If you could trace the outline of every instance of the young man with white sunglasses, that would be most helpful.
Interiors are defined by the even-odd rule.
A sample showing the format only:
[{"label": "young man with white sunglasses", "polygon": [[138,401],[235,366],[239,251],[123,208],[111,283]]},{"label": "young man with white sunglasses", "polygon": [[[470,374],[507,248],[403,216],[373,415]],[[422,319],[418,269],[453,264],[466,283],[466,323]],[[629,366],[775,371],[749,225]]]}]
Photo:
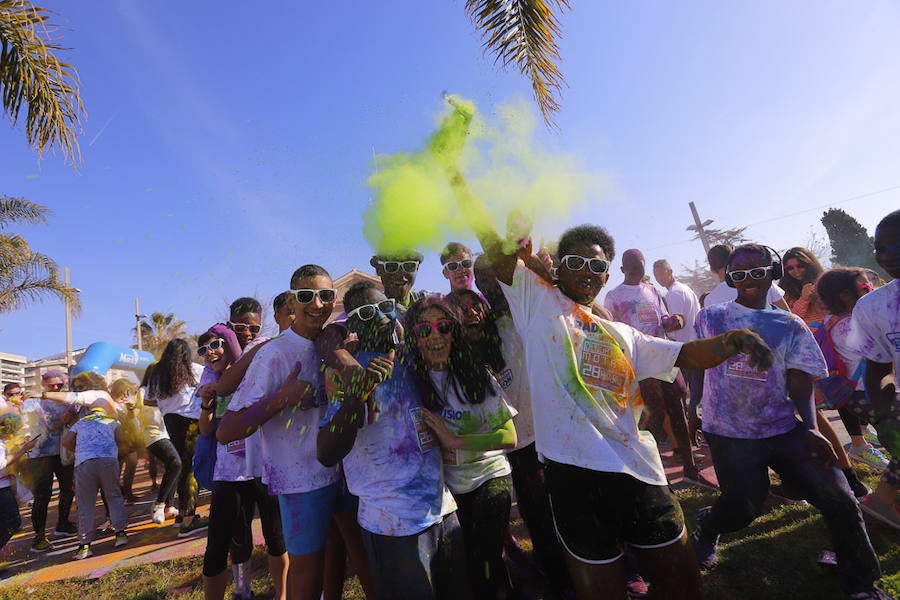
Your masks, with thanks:
[{"label": "young man with white sunglasses", "polygon": [[471,250],[466,246],[457,242],[449,242],[441,252],[440,259],[442,266],[442,274],[450,283],[451,291],[466,290],[472,290],[474,282],[473,255]]},{"label": "young man with white sunglasses", "polygon": [[263,459],[263,482],[267,484],[270,494],[278,496],[285,542],[289,555],[288,598],[317,600],[322,592],[325,542],[339,490],[339,473],[337,467],[324,467],[316,458],[316,438],[319,422],[325,412],[324,381],[315,342],[332,312],[336,295],[330,275],[319,265],[304,265],[295,271],[291,279],[291,293],[294,297],[294,320],[289,329],[259,348],[220,422],[216,438],[223,444],[244,438],[260,428]]},{"label": "young man with white sunglasses", "polygon": [[401,319],[407,307],[420,298],[431,294],[426,291],[413,289],[418,270],[424,258],[422,254],[414,250],[406,250],[394,253],[382,252],[371,257],[370,264],[375,270],[381,280],[386,297],[396,301],[398,315]]}]

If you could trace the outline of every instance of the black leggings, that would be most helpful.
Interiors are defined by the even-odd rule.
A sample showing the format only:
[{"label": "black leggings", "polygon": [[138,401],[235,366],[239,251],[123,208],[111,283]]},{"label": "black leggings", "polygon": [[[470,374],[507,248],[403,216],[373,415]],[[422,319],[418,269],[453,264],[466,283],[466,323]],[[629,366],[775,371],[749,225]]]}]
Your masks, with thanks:
[{"label": "black leggings", "polygon": [[487,480],[474,490],[463,494],[453,494],[458,506],[457,513],[464,538],[470,585],[475,599],[503,599],[511,597],[512,592],[508,572],[502,556],[511,507],[512,478],[507,475]]},{"label": "black leggings", "polygon": [[166,503],[173,492],[177,483],[182,467],[181,459],[175,447],[170,440],[165,438],[157,441],[146,448],[149,454],[163,464],[164,468],[164,472],[162,480],[157,491],[157,503]]},{"label": "black leggings", "polygon": [[181,415],[171,413],[164,415],[164,420],[168,434],[181,460],[181,467],[178,479],[179,512],[183,516],[194,516],[197,496],[199,488],[192,471],[192,462],[195,444],[198,434],[197,420],[188,418]]},{"label": "black leggings", "polygon": [[233,564],[241,564],[250,559],[254,545],[251,525],[254,514],[254,509],[258,507],[262,529],[267,547],[267,551],[270,556],[280,556],[286,552],[282,531],[281,518],[277,496],[270,496],[267,487],[258,478],[251,481],[213,481],[207,544],[203,562],[203,576],[214,577],[227,569],[227,557],[230,546]]}]

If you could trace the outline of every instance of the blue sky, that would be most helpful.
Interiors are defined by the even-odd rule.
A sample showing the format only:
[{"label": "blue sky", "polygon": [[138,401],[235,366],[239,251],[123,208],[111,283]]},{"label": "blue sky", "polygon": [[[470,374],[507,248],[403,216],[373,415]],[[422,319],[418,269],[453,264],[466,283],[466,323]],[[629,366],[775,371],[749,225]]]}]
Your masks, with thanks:
[{"label": "blue sky", "polygon": [[[287,286],[291,272],[302,263],[319,262],[336,276],[354,267],[365,271],[371,251],[362,234],[362,215],[372,196],[366,184],[376,154],[420,149],[434,125],[444,89],[474,100],[489,119],[495,105],[530,97],[530,85],[519,74],[500,71],[485,54],[459,0],[296,3],[269,3],[267,12],[244,2],[51,2],[41,3],[60,14],[68,60],[78,67],[88,117],[81,140],[85,164],[76,174],[55,154],[40,162],[25,144],[21,128],[0,127],[0,193],[25,197],[53,209],[49,226],[13,229],[71,271],[72,284],[82,290],[83,315],[72,323],[75,348],[97,341],[133,344],[134,298],[140,296],[142,312],[175,312],[195,333],[224,318],[229,300],[252,294],[265,303]],[[649,261],[666,257],[677,267],[703,257],[701,243],[689,241],[689,200],[719,227],[749,226],[749,237],[780,249],[808,243],[811,230],[824,237],[818,218],[829,205],[845,209],[872,232],[879,218],[900,205],[900,81],[896,76],[900,51],[900,5],[890,2],[613,3],[573,0],[573,10],[562,15],[561,68],[567,80],[555,132],[538,126],[533,144],[543,152],[574,157],[584,169],[609,183],[565,221],[602,223],[615,236],[618,249],[641,247]],[[36,358],[64,350],[64,312],[61,303],[51,299],[0,318],[0,350]],[[429,253],[419,275],[419,287],[445,289],[436,255]],[[555,237],[561,224],[538,233]]]}]

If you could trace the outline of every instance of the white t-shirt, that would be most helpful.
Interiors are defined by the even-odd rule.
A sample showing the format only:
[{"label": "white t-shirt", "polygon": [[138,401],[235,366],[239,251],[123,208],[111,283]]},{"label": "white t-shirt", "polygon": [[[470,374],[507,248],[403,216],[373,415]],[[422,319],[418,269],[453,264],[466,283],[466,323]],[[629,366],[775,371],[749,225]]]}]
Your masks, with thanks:
[{"label": "white t-shirt", "polygon": [[[456,510],[455,503],[444,485],[439,445],[436,437],[425,422],[420,392],[411,373],[404,365],[398,352],[391,378],[376,387],[373,394],[377,418],[371,423],[365,422],[358,431],[354,445],[342,462],[348,490],[359,497],[358,522],[363,529],[379,535],[390,536],[414,535],[441,521],[442,516]],[[320,426],[330,427],[330,421],[341,405],[336,402],[331,404]],[[353,355],[364,368],[376,354],[369,352],[358,352]]]},{"label": "white t-shirt", "polygon": [[604,303],[615,321],[627,324],[647,335],[658,337],[666,337],[662,324],[662,317],[669,314],[660,295],[652,284],[642,282],[636,285],[622,284],[610,291],[606,296]]},{"label": "white t-shirt", "polygon": [[[832,325],[831,322],[839,317],[830,314],[825,317],[824,324],[826,327],[831,325],[830,334],[831,340],[835,351],[843,363],[846,370],[846,376],[851,379],[856,374],[861,362],[861,357],[850,349],[848,344],[851,327],[851,319],[849,315],[845,316]],[[863,373],[860,371],[855,390],[861,391],[865,390]]]},{"label": "white t-shirt", "polygon": [[[316,490],[339,481],[338,467],[324,467],[316,458],[316,441],[319,422],[324,414],[325,404],[304,410],[295,405],[287,408],[275,415],[260,427],[263,465],[262,478],[272,495],[301,493]],[[303,364],[299,379],[312,382],[322,389],[320,361],[313,342],[300,336],[290,328],[259,349],[226,410],[236,412],[255,404],[279,389],[298,363]]]},{"label": "white t-shirt", "polygon": [[[456,388],[450,383],[448,371],[431,371],[431,379],[435,388],[444,399],[446,406],[439,412],[449,430],[457,435],[484,434],[496,431],[517,413],[506,401],[498,384],[490,377],[490,388],[483,402],[479,404],[469,404],[461,399]],[[477,451],[442,449],[445,482],[453,494],[464,494],[475,490],[488,480],[511,474],[511,469],[504,450]]]},{"label": "white t-shirt", "polygon": [[626,473],[651,485],[668,485],[653,435],[636,427],[643,405],[637,381],[671,371],[682,346],[678,342],[647,336],[626,325],[607,321],[596,317],[529,270],[519,260],[511,286],[501,285],[510,306],[512,317],[525,349],[527,371],[532,395],[537,451],[551,460],[598,471]]},{"label": "white t-shirt", "polygon": [[900,280],[896,279],[891,282],[865,295],[859,299],[852,313],[851,332],[848,341],[848,347],[861,356],[874,362],[883,363],[893,363],[895,380],[900,372]]},{"label": "white t-shirt", "polygon": [[506,400],[517,412],[513,418],[517,436],[516,450],[523,448],[533,443],[535,439],[531,392],[526,371],[525,352],[520,338],[510,317],[504,314],[496,322],[502,345],[502,353],[505,363],[505,367],[497,376],[497,380],[503,390]]},{"label": "white t-shirt", "polygon": [[774,360],[771,369],[760,371],[750,366],[746,354],[738,354],[705,372],[702,402],[703,430],[711,433],[732,438],[760,439],[782,434],[791,430],[797,425],[796,406],[787,393],[787,369],[795,369],[808,373],[814,378],[825,377],[827,373],[824,357],[812,334],[802,319],[792,313],[778,309],[751,309],[735,302],[710,306],[701,310],[696,319],[696,332],[700,338],[716,336],[734,329],[749,329],[760,335],[773,352]]},{"label": "white t-shirt", "polygon": [[691,288],[676,280],[667,291],[664,299],[670,314],[674,315],[679,314],[684,318],[684,327],[678,330],[672,331],[667,334],[669,338],[684,343],[697,339],[694,328],[695,318],[700,309],[698,297]]},{"label": "white t-shirt", "polygon": [[[737,289],[728,286],[726,282],[722,281],[707,295],[704,301],[704,307],[709,307],[716,304],[733,301],[737,299]],[[773,305],[784,298],[784,291],[773,281],[767,295],[767,303],[769,306]]]}]

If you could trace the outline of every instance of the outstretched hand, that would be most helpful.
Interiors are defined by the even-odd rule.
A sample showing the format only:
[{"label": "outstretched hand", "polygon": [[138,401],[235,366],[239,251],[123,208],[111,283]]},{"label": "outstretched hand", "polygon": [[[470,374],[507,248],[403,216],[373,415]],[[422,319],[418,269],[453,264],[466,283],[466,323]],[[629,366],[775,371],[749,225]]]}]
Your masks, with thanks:
[{"label": "outstretched hand", "polygon": [[754,332],[748,329],[741,329],[728,332],[726,344],[729,350],[734,349],[733,354],[742,353],[747,354],[750,366],[758,370],[766,370],[770,368],[774,361],[774,356],[771,350],[762,338]]}]

